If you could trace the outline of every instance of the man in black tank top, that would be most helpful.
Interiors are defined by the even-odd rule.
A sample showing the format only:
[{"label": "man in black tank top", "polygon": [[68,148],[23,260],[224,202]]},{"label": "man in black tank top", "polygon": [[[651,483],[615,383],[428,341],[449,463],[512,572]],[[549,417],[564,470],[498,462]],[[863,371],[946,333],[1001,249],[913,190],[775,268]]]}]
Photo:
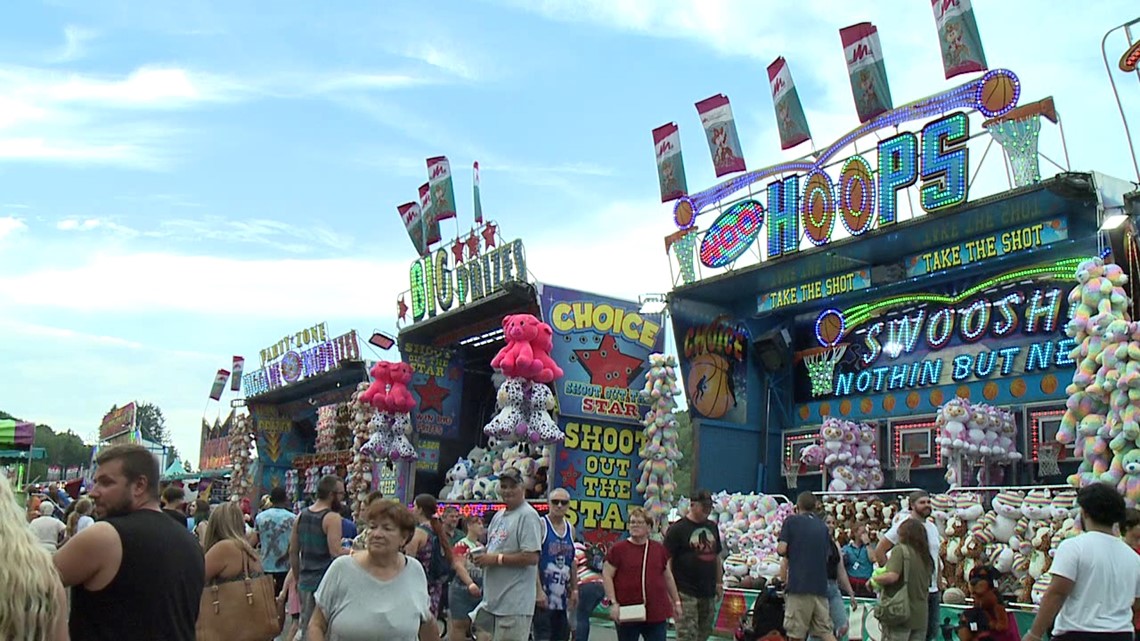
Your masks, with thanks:
[{"label": "man in black tank top", "polygon": [[194,641],[199,605],[204,585],[204,556],[196,537],[160,510],[158,482],[160,466],[152,454],[140,445],[122,445],[105,449],[96,459],[95,485],[90,493],[99,522],[83,530],[58,551],[53,559],[65,586],[73,588],[69,629],[72,641]]}]

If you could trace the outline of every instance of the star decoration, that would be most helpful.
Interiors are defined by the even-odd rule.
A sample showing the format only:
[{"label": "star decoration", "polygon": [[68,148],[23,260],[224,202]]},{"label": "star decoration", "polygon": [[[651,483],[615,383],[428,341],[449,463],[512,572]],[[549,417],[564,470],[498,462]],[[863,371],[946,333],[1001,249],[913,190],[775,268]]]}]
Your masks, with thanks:
[{"label": "star decoration", "polygon": [[457,366],[453,366],[448,371],[448,379],[452,381],[457,381],[461,380],[462,374],[462,369]]},{"label": "star decoration", "polygon": [[473,230],[466,241],[466,245],[468,254],[468,259],[473,259],[477,257],[479,253],[479,241]]},{"label": "star decoration", "polygon": [[398,310],[398,315],[401,320],[405,320],[408,312],[408,307],[403,298],[404,297],[400,297],[397,304]]},{"label": "star decoration", "polygon": [[465,245],[463,241],[457,238],[450,248],[456,264],[462,263],[463,258],[463,253]]},{"label": "star decoration", "polygon": [[614,336],[606,335],[601,341],[597,348],[590,350],[573,350],[578,361],[590,377],[590,383],[604,387],[628,388],[631,381],[636,378],[643,368],[644,364],[640,359],[621,353],[618,348]]},{"label": "star decoration", "polygon": [[426,383],[414,386],[416,391],[420,398],[420,411],[424,412],[429,410],[433,410],[440,414],[443,414],[442,402],[450,395],[450,390],[437,384],[435,376],[431,376]]},{"label": "star decoration", "polygon": [[561,471],[562,483],[562,488],[570,488],[577,489],[577,482],[581,475],[581,474],[576,468],[572,462],[567,468]]},{"label": "star decoration", "polygon": [[490,248],[495,247],[495,234],[497,230],[495,223],[487,223],[481,232],[484,239],[485,248]]}]

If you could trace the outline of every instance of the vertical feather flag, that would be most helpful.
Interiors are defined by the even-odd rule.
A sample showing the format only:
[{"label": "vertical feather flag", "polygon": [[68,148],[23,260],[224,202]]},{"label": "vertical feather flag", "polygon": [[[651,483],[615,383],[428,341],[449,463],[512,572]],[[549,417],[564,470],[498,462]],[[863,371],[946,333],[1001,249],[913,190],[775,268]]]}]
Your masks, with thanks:
[{"label": "vertical feather flag", "polygon": [[480,174],[478,161],[473,164],[473,181],[474,203],[474,220],[476,224],[483,224],[483,215],[480,190]]},{"label": "vertical feather flag", "polygon": [[232,372],[231,387],[231,391],[237,392],[240,391],[242,375],[244,368],[244,358],[236,355],[233,358]]},{"label": "vertical feather flag", "polygon": [[722,94],[718,94],[695,104],[696,105],[708,142],[717,177],[746,169],[732,111],[728,98]]},{"label": "vertical feather flag", "polygon": [[417,253],[421,256],[425,255],[427,251],[424,239],[424,224],[422,218],[422,211],[420,203],[416,202],[409,202],[404,204],[398,205],[398,211]]},{"label": "vertical feather flag", "polygon": [[976,20],[970,0],[931,0],[939,38],[945,76],[948,80],[956,75],[987,70],[987,65]]},{"label": "vertical feather flag", "polygon": [[427,158],[427,164],[432,202],[432,210],[435,222],[457,217],[452,176],[449,162],[445,156]]},{"label": "vertical feather flag", "polygon": [[789,149],[810,139],[811,137],[804,110],[793,81],[789,66],[783,57],[778,57],[767,69],[782,149]]},{"label": "vertical feather flag", "polygon": [[883,55],[876,27],[866,22],[840,29],[840,34],[855,104],[860,122],[867,122],[893,108]]},{"label": "vertical feather flag", "polygon": [[216,401],[220,400],[225,386],[228,380],[230,372],[220,368],[217,372],[210,394],[210,399]]},{"label": "vertical feather flag", "polygon": [[419,186],[420,206],[422,211],[422,215],[425,243],[425,253],[430,251],[432,245],[440,241],[441,238],[439,225],[435,215],[432,196],[429,182]]},{"label": "vertical feather flag", "polygon": [[679,129],[677,123],[669,123],[653,130],[653,135],[661,198],[662,202],[667,202],[679,198],[687,193],[687,183],[684,168],[679,135]]}]

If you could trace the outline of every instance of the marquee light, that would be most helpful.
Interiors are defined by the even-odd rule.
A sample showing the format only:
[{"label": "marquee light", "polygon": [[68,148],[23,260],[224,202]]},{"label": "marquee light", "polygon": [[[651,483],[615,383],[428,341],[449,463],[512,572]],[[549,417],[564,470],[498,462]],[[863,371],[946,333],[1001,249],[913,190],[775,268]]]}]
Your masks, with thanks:
[{"label": "marquee light", "polygon": [[764,223],[764,208],[759,202],[750,199],[734,204],[712,224],[706,232],[700,246],[700,257],[703,264],[713,268],[729,265],[746,252],[758,235]]},{"label": "marquee light", "polygon": [[928,124],[922,131],[922,171],[919,177],[923,185],[920,190],[921,206],[926,212],[934,212],[963,203],[967,197],[967,173],[969,166],[969,122],[965,113],[959,112]]},{"label": "marquee light", "polygon": [[901,447],[901,439],[904,434],[916,432],[926,432],[931,434],[932,446],[934,450],[935,462],[936,466],[941,466],[942,462],[942,455],[941,448],[937,441],[937,435],[935,431],[938,425],[934,422],[918,422],[912,423],[900,424],[893,426],[894,436],[894,460],[897,461],[902,454]]},{"label": "marquee light", "polygon": [[1046,277],[1058,279],[1072,279],[1080,263],[1089,259],[1085,257],[1077,257],[1062,260],[1043,266],[1021,269],[991,278],[965,290],[956,296],[929,294],[909,294],[890,297],[873,303],[856,305],[844,311],[843,316],[846,320],[848,329],[857,327],[884,310],[908,304],[931,303],[941,303],[947,305],[955,305],[964,301],[979,293],[1003,284],[1023,280],[1030,280]]},{"label": "marquee light", "polygon": [[[840,174],[838,207],[841,221],[850,236],[860,236],[870,229],[875,209],[876,198],[874,176],[870,163],[861,156],[857,155],[848,159],[844,165]],[[857,202],[853,196],[858,188],[859,197]]]}]

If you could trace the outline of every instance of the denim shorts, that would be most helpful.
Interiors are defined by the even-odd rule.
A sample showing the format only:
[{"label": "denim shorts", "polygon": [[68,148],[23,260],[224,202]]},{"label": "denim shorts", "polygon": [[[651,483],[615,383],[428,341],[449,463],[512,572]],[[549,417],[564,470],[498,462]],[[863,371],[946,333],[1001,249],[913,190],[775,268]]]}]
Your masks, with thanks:
[{"label": "denim shorts", "polygon": [[466,617],[479,603],[480,599],[472,596],[466,587],[453,582],[449,587],[449,591],[448,595],[449,603],[450,618],[454,620],[460,620]]}]

